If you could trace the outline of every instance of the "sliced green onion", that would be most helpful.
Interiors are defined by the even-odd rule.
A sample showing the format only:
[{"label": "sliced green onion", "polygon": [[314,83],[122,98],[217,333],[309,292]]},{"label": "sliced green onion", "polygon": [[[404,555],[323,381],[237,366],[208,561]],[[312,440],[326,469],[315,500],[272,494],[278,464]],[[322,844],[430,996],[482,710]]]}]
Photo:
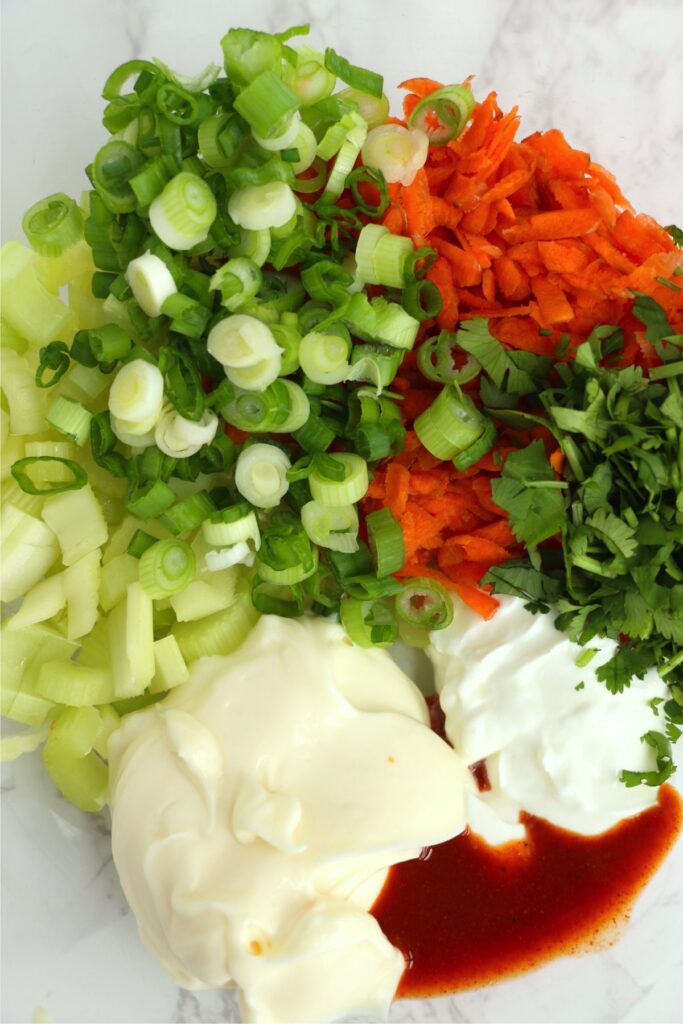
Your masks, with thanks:
[{"label": "sliced green onion", "polygon": [[194,339],[201,339],[211,314],[210,310],[194,299],[180,293],[173,293],[162,303],[161,312],[171,318],[170,330]]},{"label": "sliced green onion", "polygon": [[[25,492],[32,495],[44,495],[53,494],[80,489],[86,485],[88,481],[87,473],[77,462],[67,459],[50,456],[38,456],[20,459],[11,466],[12,475],[21,489]],[[28,472],[31,466],[48,464],[47,463],[60,464],[72,474],[67,482],[57,482],[42,488],[36,485]]]},{"label": "sliced green onion", "polygon": [[155,424],[161,412],[164,393],[164,378],[159,368],[154,364],[142,359],[134,359],[121,367],[114,380],[108,396],[109,411],[113,417],[124,422],[128,433],[142,435],[148,432]]},{"label": "sliced green onion", "polygon": [[285,585],[270,583],[257,575],[253,578],[251,598],[254,608],[264,614],[271,614],[283,617],[301,617],[304,613],[304,593],[301,584]]},{"label": "sliced green onion", "polygon": [[299,348],[299,360],[301,368],[308,378],[316,383],[328,385],[338,383],[346,379],[350,370],[350,365],[348,359],[351,347],[347,340],[334,333],[321,333],[314,331],[305,335],[301,340]]},{"label": "sliced green onion", "polygon": [[303,450],[311,453],[325,451],[336,437],[335,431],[315,412],[310,412],[308,419],[293,435],[297,443]]},{"label": "sliced green onion", "polygon": [[365,141],[367,133],[366,126],[355,125],[349,132],[338,153],[325,185],[324,194],[327,200],[335,200],[340,196],[347,184],[347,178],[352,171]]},{"label": "sliced green onion", "polygon": [[46,419],[56,430],[68,437],[78,445],[83,445],[90,435],[90,429],[92,414],[78,402],[62,396],[58,396],[48,409]]},{"label": "sliced green onion", "polygon": [[[457,343],[455,334],[443,330],[439,335],[424,341],[417,350],[417,358],[418,368],[424,377],[435,382],[464,384],[476,378],[481,370],[481,365],[474,356],[464,353]],[[459,356],[462,365],[457,365],[456,360]],[[466,357],[462,363],[462,356]]]},{"label": "sliced green onion", "polygon": [[374,384],[378,394],[385,388],[389,386],[396,376],[403,357],[403,352],[390,346],[367,343],[353,346],[351,357],[351,368],[346,378],[349,381],[366,381]]},{"label": "sliced green onion", "polygon": [[220,547],[229,546],[242,542],[251,541],[256,550],[260,548],[261,539],[258,521],[254,512],[245,502],[237,505],[222,509],[214,514],[209,521],[205,521],[202,525],[202,534],[208,545]]},{"label": "sliced green onion", "polygon": [[265,70],[252,81],[247,87],[242,90],[235,100],[234,107],[256,134],[266,139],[277,136],[281,131],[283,126],[300,105],[298,99],[273,70]]},{"label": "sliced green onion", "polygon": [[414,428],[420,441],[429,452],[440,459],[451,459],[467,449],[481,438],[486,429],[488,418],[479,411],[471,400],[461,392],[457,386],[445,386],[432,404],[415,420]]},{"label": "sliced green onion", "polygon": [[487,418],[485,428],[480,438],[463,451],[456,455],[453,459],[453,463],[456,469],[460,471],[464,471],[474,465],[485,455],[491,450],[497,438],[497,432],[492,420]]},{"label": "sliced green onion", "polygon": [[212,291],[219,290],[221,294],[221,304],[231,312],[237,310],[247,302],[254,298],[262,285],[263,277],[261,270],[254,261],[246,257],[238,257],[229,260],[215,272],[210,281],[210,287]]},{"label": "sliced green onion", "polygon": [[[300,366],[298,355],[301,339],[301,335],[296,325],[297,318],[295,314],[284,313],[279,324],[271,324],[271,331],[276,342],[282,351],[280,374],[285,377],[295,372]],[[295,324],[285,322],[285,318],[292,316]]]},{"label": "sliced green onion", "polygon": [[364,496],[369,486],[367,463],[359,456],[352,453],[334,453],[327,457],[341,464],[344,469],[345,475],[343,481],[334,481],[322,475],[318,470],[314,470],[309,477],[309,483],[313,499],[328,507],[339,507],[354,504]]},{"label": "sliced green onion", "polygon": [[179,539],[169,539],[156,542],[141,554],[139,565],[139,577],[141,585],[148,595],[154,599],[160,599],[177,593],[186,587],[194,577],[195,569],[195,555],[188,544]]},{"label": "sliced green onion", "polygon": [[405,562],[405,550],[402,530],[400,525],[389,508],[383,508],[371,513],[366,516],[366,525],[368,533],[368,541],[378,577],[383,577],[400,571]]},{"label": "sliced green onion", "polygon": [[136,300],[146,315],[150,317],[157,317],[161,314],[163,303],[177,292],[176,283],[166,263],[158,256],[147,250],[144,254],[131,261],[128,265],[125,274],[125,278],[129,285]]},{"label": "sliced green onion", "polygon": [[[163,374],[165,396],[180,415],[189,420],[200,422],[205,415],[206,401],[199,369],[193,352],[182,342],[178,341],[172,345],[163,346],[159,351],[159,371]],[[203,436],[195,439],[200,444],[206,443]]]},{"label": "sliced green onion", "polygon": [[406,312],[402,307],[397,304],[379,297],[372,300],[372,308],[375,314],[374,340],[401,349],[411,349],[414,343],[419,329],[419,321]]},{"label": "sliced green onion", "polygon": [[436,317],[441,310],[443,304],[440,291],[432,281],[425,279],[412,282],[405,286],[402,297],[402,303],[405,310],[413,317],[420,322]]},{"label": "sliced green onion", "polygon": [[381,97],[360,89],[348,87],[336,94],[339,100],[354,103],[357,107],[358,111],[370,129],[386,122],[390,108],[388,98],[382,92]]},{"label": "sliced green onion", "polygon": [[325,506],[314,500],[307,503],[302,507],[300,512],[303,525],[312,542],[327,549],[350,553],[358,550],[358,536],[359,522],[357,510],[354,505],[335,507]]},{"label": "sliced green onion", "polygon": [[183,251],[191,248],[206,239],[217,214],[216,200],[208,184],[195,174],[183,171],[168,182],[161,194],[154,199],[149,208],[149,216],[152,227],[158,237],[170,248]]},{"label": "sliced green onion", "polygon": [[204,490],[183,499],[164,511],[159,517],[160,521],[174,534],[186,533],[198,527],[215,513],[216,509],[208,494]]},{"label": "sliced green onion", "polygon": [[362,158],[365,165],[380,170],[388,183],[400,182],[404,186],[411,185],[418,171],[424,166],[428,153],[428,137],[422,130],[391,123],[380,125],[369,132],[362,148]]},{"label": "sliced green onion", "polygon": [[[57,384],[69,369],[70,359],[68,348],[63,342],[55,341],[40,349],[39,357],[40,361],[35,373],[35,383],[38,388],[48,388]],[[46,381],[45,376],[48,371],[51,371],[51,376]]]},{"label": "sliced green onion", "polygon": [[289,185],[281,181],[272,181],[267,183],[254,185],[234,191],[230,197],[228,204],[229,215],[236,224],[247,230],[257,231],[280,227],[286,224],[296,215],[297,209],[295,196]]},{"label": "sliced green onion", "polygon": [[285,475],[291,466],[290,459],[282,450],[274,445],[262,443],[256,443],[244,449],[239,455],[235,470],[235,485],[242,496],[253,505],[260,508],[272,508],[279,504],[290,486]]},{"label": "sliced green onion", "polygon": [[384,648],[394,643],[398,636],[398,625],[390,609],[379,600],[359,600],[345,595],[340,602],[340,619],[349,637],[356,645],[364,648],[379,647]]},{"label": "sliced green onion", "polygon": [[83,237],[83,214],[76,202],[63,193],[56,193],[31,206],[22,219],[22,226],[25,235],[35,252],[42,256],[54,258],[58,257]]},{"label": "sliced green onion", "polygon": [[427,578],[417,578],[406,581],[400,594],[395,597],[395,612],[405,624],[430,630],[439,630],[447,627],[453,619],[453,602],[447,590],[438,581]]},{"label": "sliced green onion", "polygon": [[351,87],[380,100],[383,96],[383,77],[375,72],[353,65],[343,57],[339,55],[331,48],[326,48],[324,61],[326,69]]},{"label": "sliced green onion", "polygon": [[281,351],[267,325],[253,317],[243,313],[233,315],[219,321],[210,331],[207,341],[207,351],[221,363],[229,380],[238,387],[254,391],[263,390],[275,381],[281,370]]},{"label": "sliced green onion", "polygon": [[130,337],[120,326],[112,323],[95,328],[88,329],[87,332],[78,332],[78,334],[86,334],[90,349],[97,363],[108,364],[124,358],[131,352],[132,344]]},{"label": "sliced green onion", "polygon": [[134,175],[129,180],[129,184],[135,195],[138,207],[147,210],[152,201],[161,193],[166,185],[178,171],[178,165],[174,159],[166,155],[162,155],[151,159]]},{"label": "sliced green onion", "polygon": [[92,456],[96,464],[115,476],[126,477],[126,461],[122,455],[114,450],[117,442],[117,438],[112,429],[109,413],[103,411],[93,416],[90,422],[90,440]]},{"label": "sliced green onion", "polygon": [[134,558],[138,559],[153,545],[157,544],[158,538],[138,528],[133,535],[127,547],[127,553]]},{"label": "sliced green onion", "polygon": [[300,101],[303,107],[309,107],[330,95],[334,89],[336,78],[324,67],[324,55],[308,46],[302,46],[297,49],[297,59],[295,68],[288,65],[284,66],[285,81]]},{"label": "sliced green onion", "polygon": [[252,260],[260,268],[267,260],[271,249],[271,235],[268,229],[256,231],[250,231],[240,228],[240,242],[228,249],[228,255],[232,257],[246,256]]},{"label": "sliced green onion", "polygon": [[413,109],[408,120],[410,127],[419,129],[427,133],[430,145],[442,145],[458,137],[463,131],[474,108],[475,101],[470,89],[461,85],[449,85],[433,92],[421,100]]},{"label": "sliced green onion", "polygon": [[111,212],[117,214],[134,211],[136,203],[136,197],[129,183],[131,177],[137,172],[144,160],[143,153],[127,143],[119,140],[112,140],[104,145],[97,153],[92,166],[93,182],[102,201]]},{"label": "sliced green onion", "polygon": [[176,494],[163,480],[156,480],[144,485],[134,488],[126,498],[125,503],[126,509],[132,514],[143,520],[156,518],[173,504],[176,499]]}]

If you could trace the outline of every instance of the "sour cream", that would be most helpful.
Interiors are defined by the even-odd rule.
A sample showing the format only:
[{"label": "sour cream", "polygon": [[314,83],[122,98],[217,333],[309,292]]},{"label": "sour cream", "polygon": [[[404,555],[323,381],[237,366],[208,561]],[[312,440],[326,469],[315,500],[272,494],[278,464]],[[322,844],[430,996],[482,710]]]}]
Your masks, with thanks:
[{"label": "sour cream", "polygon": [[610,658],[617,646],[607,639],[590,642],[597,652],[586,667],[577,664],[586,651],[555,629],[552,615],[528,613],[521,599],[502,595],[498,611],[486,622],[459,602],[453,622],[446,630],[433,633],[429,654],[434,666],[436,687],[445,716],[447,736],[467,765],[486,758],[491,792],[467,794],[467,814],[472,829],[494,844],[523,836],[518,814],[522,809],[569,830],[584,834],[596,834],[656,803],[657,789],[644,786],[626,788],[619,778],[622,768],[644,771],[655,768],[655,752],[639,739],[648,730],[662,728],[650,702],[668,695],[665,684],[653,669],[620,694],[611,694],[596,676],[596,668]]},{"label": "sour cream", "polygon": [[190,680],[161,703],[128,717],[110,743],[113,857],[144,942],[184,988],[238,986],[244,1021],[322,1021],[353,1013],[385,1015],[405,965],[369,912],[391,865],[415,857],[423,846],[443,842],[465,828],[463,792],[469,775],[457,754],[429,729],[426,704],[420,692],[384,652],[351,646],[340,625],[321,620],[296,621],[264,616],[239,651],[226,658],[204,658],[194,665]]}]

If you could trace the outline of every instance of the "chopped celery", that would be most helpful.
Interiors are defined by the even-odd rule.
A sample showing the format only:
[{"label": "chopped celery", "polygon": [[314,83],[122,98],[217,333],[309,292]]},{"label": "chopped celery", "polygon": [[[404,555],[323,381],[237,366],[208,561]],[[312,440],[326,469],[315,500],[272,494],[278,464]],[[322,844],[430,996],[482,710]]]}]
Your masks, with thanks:
[{"label": "chopped celery", "polygon": [[107,759],[108,755],[108,746],[110,737],[120,725],[120,716],[112,705],[103,705],[98,708],[101,719],[101,727],[96,740],[93,746],[93,750],[102,758]]},{"label": "chopped celery", "polygon": [[101,667],[109,664],[109,639],[108,622],[105,617],[100,617],[89,634],[83,639],[81,648],[78,657],[78,664],[96,667]]},{"label": "chopped celery", "polygon": [[45,288],[53,294],[57,294],[60,288],[81,276],[88,278],[89,283],[96,268],[93,261],[92,252],[87,242],[81,240],[67,249],[58,256],[41,256],[35,259],[35,271],[38,278]]},{"label": "chopped celery", "polygon": [[16,241],[8,241],[0,251],[0,289],[3,317],[14,330],[34,346],[43,346],[62,335],[68,328],[71,318],[70,310],[61,300],[47,290],[38,278],[34,254]]},{"label": "chopped celery", "polygon": [[2,349],[13,349],[18,355],[23,355],[26,351],[28,347],[28,342],[20,335],[5,321],[0,319],[0,345]]},{"label": "chopped celery", "polygon": [[49,526],[8,502],[3,506],[0,516],[0,541],[3,552],[0,589],[0,600],[11,601],[25,594],[31,587],[37,583],[54,562],[58,555],[59,549],[57,538]]},{"label": "chopped celery", "polygon": [[[22,437],[10,435],[3,444],[0,465],[0,478],[3,482],[3,500],[4,502],[5,486],[4,482],[14,482],[11,470],[14,463],[24,457],[24,441]],[[31,510],[23,503],[19,506],[33,514]],[[19,488],[22,494],[26,493]]]},{"label": "chopped celery", "polygon": [[0,738],[0,761],[4,762],[14,760],[23,754],[35,751],[47,738],[49,731],[49,725],[44,725],[38,729],[25,731]]},{"label": "chopped celery", "polygon": [[138,579],[138,561],[125,551],[121,554],[117,555],[102,566],[99,594],[99,600],[103,611],[109,612],[126,596],[128,585]]},{"label": "chopped celery", "polygon": [[15,631],[39,623],[51,618],[59,613],[66,603],[66,598],[63,572],[38,582],[24,597],[21,607],[8,622],[8,630]]},{"label": "chopped celery", "polygon": [[[60,459],[72,460],[76,459],[76,446],[70,441],[34,441],[25,443],[25,457],[49,457],[53,459]],[[31,470],[31,478],[36,484],[49,483],[60,483],[67,482],[73,479],[73,474],[64,463],[57,461],[52,461],[41,463],[36,463]]]},{"label": "chopped celery", "polygon": [[77,639],[86,635],[92,630],[97,619],[101,569],[100,564],[101,553],[99,548],[90,552],[66,569],[63,574],[63,586],[67,604],[68,627],[67,634],[69,639]]},{"label": "chopped celery", "polygon": [[231,653],[239,647],[259,618],[259,614],[252,604],[249,587],[245,580],[241,580],[237,588],[235,602],[228,608],[196,621],[177,624],[173,629],[172,634],[176,639],[184,659],[189,663],[202,656],[225,655]]},{"label": "chopped celery", "polygon": [[35,686],[36,694],[53,703],[74,707],[87,707],[100,704],[109,704],[115,696],[111,669],[107,666],[99,667],[86,666],[77,661],[46,661],[40,668]]},{"label": "chopped celery", "polygon": [[153,678],[155,669],[153,641],[153,603],[137,581],[128,585],[126,599],[115,607],[109,617],[109,632],[110,654],[116,697],[125,698],[142,694]]},{"label": "chopped celery", "polygon": [[99,811],[106,801],[108,785],[108,770],[104,763],[92,749],[99,741],[102,730],[102,720],[97,708],[66,708],[59,716],[43,748],[43,762],[56,787],[72,803],[81,810],[91,812]]},{"label": "chopped celery", "polygon": [[[44,496],[29,494],[23,491],[14,478],[10,477],[7,481],[3,478],[1,497],[2,504],[10,503],[32,516],[40,518],[41,513],[44,501]],[[17,457],[23,457],[23,453]]]},{"label": "chopped celery", "polygon": [[234,602],[237,582],[239,577],[239,570],[234,567],[211,574],[210,580],[196,579],[181,591],[170,597],[170,602],[179,622],[195,621],[227,608]]},{"label": "chopped celery", "polygon": [[108,531],[101,507],[90,486],[86,485],[78,490],[64,492],[48,498],[43,508],[42,517],[56,536],[62,551],[63,562],[67,566],[72,565],[89,552],[104,545],[108,538]]},{"label": "chopped celery", "polygon": [[31,368],[27,359],[10,350],[4,350],[2,354],[2,387],[9,404],[10,424],[11,433],[17,435],[32,435],[47,429],[46,417],[46,396],[44,391],[35,386],[35,373]]},{"label": "chopped celery", "polygon": [[40,667],[45,661],[58,659],[68,661],[77,647],[52,628],[44,626],[33,626],[12,632],[5,626],[2,631],[2,641],[0,648],[2,670],[0,691],[2,715],[27,725],[37,726],[43,723],[53,709],[52,703],[34,694],[34,687]]},{"label": "chopped celery", "polygon": [[126,515],[118,526],[111,533],[103,554],[103,564],[105,565],[119,555],[127,552],[130,541],[138,530],[143,530],[160,539],[170,536],[169,531],[156,520],[143,521],[131,515]]},{"label": "chopped celery", "polygon": [[157,693],[166,691],[184,683],[189,677],[189,672],[175,636],[171,634],[154,642],[155,674],[150,687],[151,693]]}]

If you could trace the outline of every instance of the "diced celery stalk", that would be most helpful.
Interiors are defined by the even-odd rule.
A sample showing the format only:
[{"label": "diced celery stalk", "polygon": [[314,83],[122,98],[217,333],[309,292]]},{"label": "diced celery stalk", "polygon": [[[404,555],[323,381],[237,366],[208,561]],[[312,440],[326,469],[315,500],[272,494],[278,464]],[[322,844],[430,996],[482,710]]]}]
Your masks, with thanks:
[{"label": "diced celery stalk", "polygon": [[22,355],[25,353],[28,347],[28,342],[19,334],[4,320],[0,319],[0,346],[4,349],[14,350],[17,354]]},{"label": "diced celery stalk", "polygon": [[47,429],[46,416],[46,399],[45,392],[35,386],[35,372],[31,370],[27,359],[10,350],[4,350],[2,356],[2,388],[9,404],[10,430],[13,435],[29,435],[38,433]]},{"label": "diced celery stalk", "polygon": [[95,549],[66,569],[63,574],[67,608],[68,626],[67,635],[69,639],[77,639],[86,635],[92,630],[97,619],[101,569],[100,565],[101,553],[100,549]]},{"label": "diced celery stalk", "polygon": [[103,611],[108,612],[118,604],[126,596],[128,585],[138,579],[138,561],[132,556],[125,552],[116,556],[102,566],[99,596],[99,600]]},{"label": "diced celery stalk", "polygon": [[120,724],[120,717],[116,710],[110,705],[103,705],[98,708],[101,718],[101,727],[96,740],[93,746],[93,749],[101,758],[108,759],[108,747],[109,741],[112,735],[118,728]]},{"label": "diced celery stalk", "polygon": [[44,496],[35,495],[31,495],[23,491],[14,478],[11,477],[7,480],[3,479],[1,498],[3,505],[8,502],[14,505],[30,515],[39,519],[44,501]]},{"label": "diced celery stalk", "polygon": [[23,731],[12,735],[4,736],[0,739],[0,762],[13,761],[23,754],[33,752],[46,740],[49,733],[49,726],[45,725],[36,730]]},{"label": "diced celery stalk", "polygon": [[67,708],[59,716],[43,749],[43,762],[54,784],[67,799],[81,810],[88,812],[100,811],[106,801],[108,786],[108,770],[105,764],[92,750],[98,742],[102,728],[102,720],[96,708]]},{"label": "diced celery stalk", "polygon": [[108,704],[115,698],[112,674],[109,666],[94,667],[82,665],[77,661],[46,661],[40,668],[35,686],[38,695],[53,703],[73,707],[88,707],[100,704]]},{"label": "diced celery stalk", "polygon": [[249,588],[242,580],[237,591],[237,598],[232,606],[195,622],[178,623],[172,630],[183,656],[188,664],[203,656],[230,654],[240,646],[259,618],[259,614],[252,604]]},{"label": "diced celery stalk", "polygon": [[102,373],[97,367],[90,368],[79,364],[74,364],[69,372],[60,383],[60,393],[67,397],[86,403],[98,398],[110,385],[112,381],[111,375]]},{"label": "diced celery stalk", "polygon": [[101,667],[109,665],[109,631],[108,620],[104,617],[100,617],[91,631],[83,640],[78,657],[78,664],[96,667]]},{"label": "diced celery stalk", "polygon": [[66,601],[63,572],[39,582],[25,595],[21,607],[8,622],[8,630],[15,631],[42,622],[55,616],[65,607]]},{"label": "diced celery stalk", "polygon": [[108,538],[108,531],[101,507],[89,484],[78,490],[61,493],[47,499],[42,514],[43,519],[55,534],[61,547],[63,561],[66,566],[72,565],[91,551],[103,546]]},{"label": "diced celery stalk", "polygon": [[155,675],[149,688],[152,693],[163,692],[185,683],[189,677],[189,671],[175,637],[171,634],[154,642],[155,668]]},{"label": "diced celery stalk", "polygon": [[68,300],[70,313],[77,329],[84,329],[100,327],[116,319],[106,307],[110,299],[117,304],[117,311],[120,317],[126,321],[120,325],[126,328],[130,328],[130,321],[124,305],[110,295],[104,301],[96,297],[92,293],[89,280],[78,278],[68,282]]},{"label": "diced celery stalk", "polygon": [[59,551],[57,537],[49,526],[10,503],[3,506],[0,518],[0,541],[3,552],[1,572],[0,597],[3,601],[11,601],[24,594],[41,579],[57,558]]},{"label": "diced celery stalk", "polygon": [[137,581],[128,585],[126,598],[109,615],[110,654],[116,695],[118,699],[142,694],[153,678],[155,669],[153,642],[153,603]]},{"label": "diced celery stalk", "polygon": [[[11,472],[12,465],[25,456],[23,437],[10,435],[3,446],[0,464],[0,479],[8,484],[14,481]],[[33,511],[27,507],[24,501],[19,506],[30,512]],[[3,483],[2,494],[3,492],[3,503],[6,484]],[[22,490],[21,494],[26,494]]]},{"label": "diced celery stalk", "polygon": [[58,298],[47,290],[38,278],[34,254],[16,241],[8,241],[0,251],[0,291],[3,317],[15,331],[34,346],[43,346],[62,335],[68,327],[71,317],[68,307]]},{"label": "diced celery stalk", "polygon": [[103,565],[120,555],[126,553],[131,540],[134,535],[138,530],[142,530],[160,539],[166,538],[170,535],[168,530],[156,520],[143,521],[131,515],[126,515],[120,524],[111,532],[109,541],[104,551]]},{"label": "diced celery stalk", "polygon": [[91,278],[96,269],[94,264],[90,247],[86,241],[82,239],[65,250],[58,257],[38,256],[35,261],[35,267],[38,278],[45,288],[53,294],[57,294],[60,288],[74,279],[82,275]]},{"label": "diced celery stalk", "polygon": [[179,622],[195,621],[227,608],[234,602],[239,572],[235,567],[211,574],[210,581],[199,579],[193,581],[185,589],[170,597],[170,602]]},{"label": "diced celery stalk", "polygon": [[54,628],[46,626],[33,626],[12,632],[5,626],[2,631],[0,647],[1,682],[0,691],[2,715],[27,725],[37,726],[43,723],[52,710],[54,704],[34,694],[34,688],[40,666],[47,660],[69,661],[77,645],[59,634]]}]

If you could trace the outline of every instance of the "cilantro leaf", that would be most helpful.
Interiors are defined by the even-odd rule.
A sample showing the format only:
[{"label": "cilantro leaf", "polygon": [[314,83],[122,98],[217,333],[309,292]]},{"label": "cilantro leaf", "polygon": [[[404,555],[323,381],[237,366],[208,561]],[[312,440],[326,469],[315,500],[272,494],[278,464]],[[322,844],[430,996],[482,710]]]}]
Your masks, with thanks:
[{"label": "cilantro leaf", "polygon": [[517,539],[532,547],[564,530],[566,523],[565,503],[560,489],[566,485],[556,481],[541,441],[536,440],[527,447],[509,455],[505,462],[501,477],[492,481],[492,499],[508,513],[510,525]]},{"label": "cilantro leaf", "polygon": [[548,612],[551,605],[557,602],[562,592],[562,583],[560,579],[520,561],[510,561],[502,565],[492,566],[482,579],[482,583],[492,583],[497,593],[505,593],[520,597],[527,602],[526,609],[535,612]]},{"label": "cilantro leaf", "polygon": [[476,318],[463,323],[456,336],[458,346],[475,357],[491,379],[496,388],[506,393],[521,395],[535,393],[538,389],[538,382],[546,379],[552,363],[550,358],[519,350],[508,350],[489,332],[487,320]]},{"label": "cilantro leaf", "polygon": [[653,343],[675,334],[662,306],[651,297],[641,292],[634,291],[635,299],[632,309],[633,314],[646,328],[646,338]]},{"label": "cilantro leaf", "polygon": [[664,228],[669,234],[678,248],[683,248],[683,230],[674,224],[670,224]]},{"label": "cilantro leaf", "polygon": [[624,689],[630,686],[631,680],[634,676],[642,680],[646,671],[651,665],[651,655],[645,646],[629,644],[624,644],[617,649],[612,658],[597,668],[596,673],[598,679],[605,684],[608,691],[614,694],[623,692]]},{"label": "cilantro leaf", "polygon": [[675,771],[675,766],[672,759],[671,740],[660,732],[652,730],[644,734],[640,739],[655,750],[656,756],[656,770],[640,772],[624,770],[621,774],[621,780],[630,788],[636,785],[643,784],[654,786],[662,785]]}]

